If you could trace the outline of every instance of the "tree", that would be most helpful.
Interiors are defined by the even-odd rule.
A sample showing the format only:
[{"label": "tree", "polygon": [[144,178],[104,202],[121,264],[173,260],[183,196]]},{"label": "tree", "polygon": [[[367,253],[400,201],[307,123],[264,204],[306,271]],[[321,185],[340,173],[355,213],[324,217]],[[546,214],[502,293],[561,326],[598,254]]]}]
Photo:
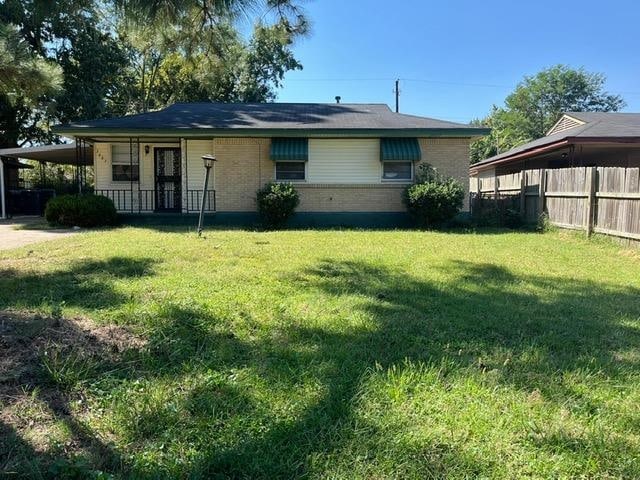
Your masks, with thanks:
[{"label": "tree", "polygon": [[472,146],[472,164],[496,154],[545,135],[558,119],[563,111],[617,111],[626,105],[621,96],[609,94],[604,89],[606,78],[603,74],[586,72],[583,68],[573,69],[564,65],[556,65],[540,72],[533,76],[527,76],[505,100],[505,106],[501,108],[494,106],[489,116],[480,122],[493,128],[491,135],[477,141]]},{"label": "tree", "polygon": [[0,93],[6,97],[5,101],[17,101],[19,98],[26,102],[32,102],[42,95],[54,92],[60,89],[62,82],[62,72],[60,67],[53,62],[47,60],[32,50],[28,44],[23,40],[17,26],[9,24],[0,24]]},{"label": "tree", "polygon": [[230,23],[206,27],[206,34],[220,39],[213,45],[191,45],[191,38],[183,36],[183,30],[175,26],[165,27],[161,32],[149,28],[127,25],[119,31],[120,39],[129,46],[130,65],[125,74],[126,78],[121,79],[117,98],[112,98],[115,110],[122,106],[122,113],[141,112],[161,108],[178,101],[263,102],[275,99],[275,88],[279,87],[287,71],[302,68],[291,52],[292,34],[279,22],[273,25],[257,24],[249,41],[244,41]]},{"label": "tree", "polygon": [[497,154],[497,153],[506,151],[518,145],[528,142],[530,138],[524,130],[523,126],[525,122],[520,112],[512,111],[494,106],[491,113],[483,120],[474,119],[471,123],[476,126],[485,126],[491,128],[490,134],[472,143],[470,149],[472,163],[483,160]]},{"label": "tree", "polygon": [[64,73],[63,91],[55,98],[56,103],[55,118],[56,122],[64,122],[109,116],[114,113],[110,99],[120,87],[119,82],[123,72],[129,67],[129,59],[126,51],[110,33],[92,19],[81,19],[72,37],[57,48],[55,52],[56,59]]},{"label": "tree", "polygon": [[190,18],[191,24],[190,31],[200,38],[207,27],[243,17],[248,17],[261,10],[265,10],[263,17],[270,13],[277,18],[279,22],[286,26],[289,33],[296,35],[305,34],[308,30],[308,23],[305,16],[299,7],[291,0],[115,0],[116,7],[123,13],[125,17],[140,25],[163,26],[180,24],[185,18]]},{"label": "tree", "polygon": [[[162,107],[176,101],[271,101],[286,72],[301,67],[290,50],[295,37],[306,32],[306,20],[297,7],[288,0],[59,0],[2,0],[0,4],[0,34],[9,38],[4,43],[0,37],[0,130],[2,147],[60,141],[50,131],[49,124],[139,112]],[[260,19],[248,41],[239,33],[239,20],[251,17]],[[61,87],[56,90],[47,88],[47,83]],[[16,51],[10,55],[5,53],[10,48]]]},{"label": "tree", "polygon": [[0,93],[0,130],[2,134],[2,146],[10,147],[33,143],[57,142],[57,137],[50,132],[49,125],[59,121],[68,121],[108,115],[105,99],[114,88],[118,70],[126,64],[126,59],[102,22],[102,17],[98,12],[98,6],[104,7],[104,2],[89,0],[61,0],[54,2],[46,0],[6,0],[0,4],[0,25],[3,30],[8,29],[19,35],[19,44],[23,50],[22,54],[38,60],[34,67],[40,74],[33,73],[33,78],[47,78],[54,63],[58,77],[58,89],[33,90],[34,95],[28,95],[31,90],[21,87],[13,93],[3,84]]}]

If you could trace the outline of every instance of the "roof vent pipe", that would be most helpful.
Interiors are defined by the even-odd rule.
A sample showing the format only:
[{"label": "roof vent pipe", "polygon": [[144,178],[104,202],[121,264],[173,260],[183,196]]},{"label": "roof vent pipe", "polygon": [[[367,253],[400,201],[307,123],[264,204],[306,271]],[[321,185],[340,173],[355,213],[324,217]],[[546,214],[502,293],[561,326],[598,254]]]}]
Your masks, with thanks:
[{"label": "roof vent pipe", "polygon": [[339,104],[340,104],[341,98],[341,96],[335,96],[336,103]]}]

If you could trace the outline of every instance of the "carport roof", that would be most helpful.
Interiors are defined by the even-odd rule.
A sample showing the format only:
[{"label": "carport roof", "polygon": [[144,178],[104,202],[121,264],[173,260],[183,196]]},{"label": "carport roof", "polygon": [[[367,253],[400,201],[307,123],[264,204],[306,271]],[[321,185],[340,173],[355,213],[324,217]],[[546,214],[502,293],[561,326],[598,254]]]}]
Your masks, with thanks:
[{"label": "carport roof", "polygon": [[12,158],[7,158],[5,159],[4,160],[4,165],[10,167],[21,169],[32,169],[33,167],[32,165],[21,163],[18,159]]},{"label": "carport roof", "polygon": [[79,159],[76,158],[76,143],[68,143],[70,144],[47,145],[31,147],[13,148],[0,149],[0,156],[18,159],[25,159],[65,165],[78,165],[78,159],[80,164],[89,165],[93,165],[93,148],[89,145],[86,145],[84,155],[80,155]]},{"label": "carport roof", "polygon": [[600,112],[566,112],[561,116],[578,120],[578,124],[555,133],[551,133],[502,153],[494,156],[470,166],[470,172],[476,172],[500,164],[507,163],[513,160],[536,155],[544,151],[549,151],[565,147],[570,144],[579,143],[615,143],[640,144],[640,113]]}]

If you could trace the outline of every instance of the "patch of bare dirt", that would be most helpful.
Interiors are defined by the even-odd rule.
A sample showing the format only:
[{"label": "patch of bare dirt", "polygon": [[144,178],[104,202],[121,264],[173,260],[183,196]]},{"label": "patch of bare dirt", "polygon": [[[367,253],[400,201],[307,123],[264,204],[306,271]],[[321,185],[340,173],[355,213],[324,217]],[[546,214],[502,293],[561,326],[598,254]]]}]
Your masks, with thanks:
[{"label": "patch of bare dirt", "polygon": [[[0,438],[0,452],[17,450],[11,445],[26,445],[35,455],[47,453],[71,457],[82,451],[102,455],[106,447],[84,427],[82,420],[83,414],[82,410],[83,400],[81,393],[72,394],[60,389],[52,379],[48,378],[43,363],[43,355],[54,354],[63,361],[71,356],[104,364],[116,365],[127,350],[138,350],[145,347],[145,340],[124,327],[111,325],[99,326],[85,318],[55,318],[15,311],[0,311]],[[5,466],[0,460],[0,475]]]},{"label": "patch of bare dirt", "polygon": [[64,353],[72,351],[86,357],[96,357],[103,360],[117,362],[121,353],[130,349],[138,349],[144,347],[145,341],[125,327],[112,325],[99,326],[85,318],[55,318],[9,311],[0,311],[0,350],[3,354],[0,358],[0,398],[8,386],[35,384],[37,380],[37,368],[42,354],[46,349]]}]

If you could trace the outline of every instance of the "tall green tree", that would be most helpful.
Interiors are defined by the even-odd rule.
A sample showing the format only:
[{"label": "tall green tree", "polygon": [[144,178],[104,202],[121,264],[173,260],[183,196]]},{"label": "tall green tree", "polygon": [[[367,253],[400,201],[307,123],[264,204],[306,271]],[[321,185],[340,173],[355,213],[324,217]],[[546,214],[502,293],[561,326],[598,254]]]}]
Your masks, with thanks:
[{"label": "tall green tree", "polygon": [[17,26],[9,24],[0,24],[0,91],[8,101],[19,101],[32,102],[44,94],[50,93],[60,90],[62,83],[62,70],[56,63],[49,61],[36,52],[33,51],[29,45],[22,37]]},{"label": "tall green tree", "polygon": [[604,87],[606,78],[603,74],[588,72],[582,68],[574,69],[564,65],[556,65],[531,76],[527,76],[505,100],[504,107],[493,107],[492,112],[484,119],[476,122],[492,127],[492,134],[472,144],[471,154],[472,164],[479,161],[545,135],[558,119],[563,111],[617,111],[624,107],[625,103],[621,96],[607,93]]},{"label": "tall green tree", "polygon": [[21,36],[17,26],[5,23],[0,23],[0,147],[17,147],[22,138],[39,136],[38,124],[42,117],[41,113],[35,110],[39,106],[48,104],[54,94],[60,90],[62,83],[62,75],[61,68],[53,62],[47,60],[32,48]]},{"label": "tall green tree", "polygon": [[196,36],[200,37],[208,26],[219,24],[231,20],[237,20],[243,17],[247,19],[257,14],[263,18],[269,16],[275,17],[277,21],[283,24],[290,33],[299,35],[307,32],[309,27],[306,17],[299,6],[293,0],[114,0],[117,8],[123,13],[125,17],[140,25],[164,26],[179,24],[187,17],[191,23],[190,31]]},{"label": "tall green tree", "polygon": [[[214,100],[219,101],[272,101],[286,71],[302,67],[293,56],[292,45],[295,37],[306,32],[306,19],[289,0],[59,0],[0,0],[0,26],[8,39],[0,48],[20,47],[13,56],[3,55],[0,65],[6,72],[0,85],[0,117],[1,147],[57,141],[48,128],[53,123],[138,112],[162,107],[176,101]],[[240,34],[243,21],[260,18],[249,39]],[[54,79],[57,89],[44,88],[49,78]],[[23,59],[22,65],[10,60],[14,57]],[[28,77],[31,83],[20,83]]]},{"label": "tall green tree", "polygon": [[41,60],[35,67],[41,72],[40,77],[49,76],[48,66],[54,63],[59,74],[58,89],[42,91],[37,95],[27,95],[29,90],[21,87],[12,92],[8,86],[0,85],[0,128],[3,146],[15,146],[24,144],[56,141],[49,128],[51,123],[108,115],[104,98],[116,88],[117,71],[127,65],[127,59],[102,22],[102,16],[98,7],[104,7],[103,3],[95,3],[91,0],[5,0],[0,2],[0,27],[19,34],[20,44],[28,55]]},{"label": "tall green tree", "polygon": [[131,63],[122,80],[117,98],[113,98],[114,108],[124,109],[121,113],[141,112],[161,108],[175,102],[182,101],[263,102],[275,100],[275,89],[280,86],[287,71],[302,68],[291,51],[292,35],[282,23],[271,25],[257,24],[250,39],[245,41],[230,24],[209,26],[220,39],[214,48],[208,45],[192,46],[188,38],[183,37],[180,30],[174,27],[166,28],[160,33],[148,27],[138,28],[127,27],[120,36],[130,47]]},{"label": "tall green tree", "polygon": [[[293,55],[292,48],[295,38],[308,32],[308,24],[304,15],[290,0],[115,0],[120,19],[117,33],[123,43],[129,45],[131,64],[123,89],[113,103],[129,112],[137,112],[160,108],[176,101],[264,102],[275,100],[275,90],[280,86],[287,71],[303,68]],[[259,18],[250,37],[240,34],[238,26],[251,17]]]}]

